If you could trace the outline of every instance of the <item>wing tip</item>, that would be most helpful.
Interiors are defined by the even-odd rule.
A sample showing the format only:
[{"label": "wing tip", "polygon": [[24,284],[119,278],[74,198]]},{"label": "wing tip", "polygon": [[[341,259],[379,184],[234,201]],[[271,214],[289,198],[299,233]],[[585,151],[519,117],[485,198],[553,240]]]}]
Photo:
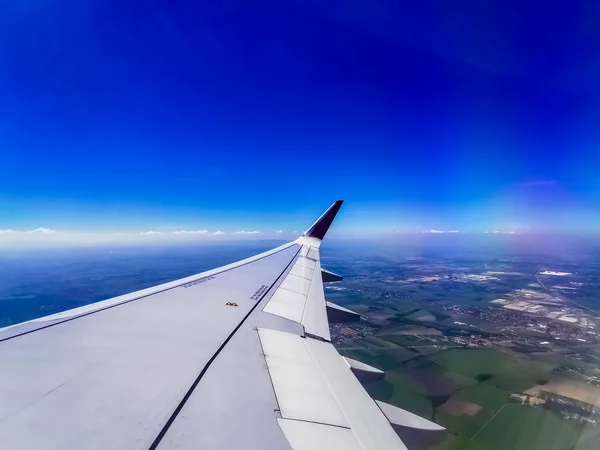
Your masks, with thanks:
[{"label": "wing tip", "polygon": [[336,216],[344,201],[345,200],[336,200],[325,212],[304,234],[304,236],[316,238],[322,240],[326,234]]}]

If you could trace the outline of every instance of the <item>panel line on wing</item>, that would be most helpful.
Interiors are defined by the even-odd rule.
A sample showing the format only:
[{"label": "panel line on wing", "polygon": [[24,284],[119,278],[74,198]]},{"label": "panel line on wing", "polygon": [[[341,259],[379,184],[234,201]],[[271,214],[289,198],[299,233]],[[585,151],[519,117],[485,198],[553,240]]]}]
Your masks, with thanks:
[{"label": "panel line on wing", "polygon": [[290,272],[290,274],[296,275],[311,281],[314,273],[314,270],[304,266],[299,265],[295,265]]},{"label": "panel line on wing", "polygon": [[[148,450],[156,450],[158,446],[169,429],[176,419],[186,403],[201,380],[219,354],[224,348],[261,302],[261,301],[268,293],[270,289],[264,292],[262,296],[251,308],[239,323],[228,336],[208,361],[198,376],[194,381],[161,430],[150,446]],[[298,254],[300,250],[299,248],[295,255],[271,285],[270,288],[276,285],[277,283],[286,272],[289,267],[295,262],[297,254]]]},{"label": "panel line on wing", "polygon": [[326,426],[328,426],[340,428],[348,430],[351,430],[351,427],[349,426],[334,424],[325,422],[321,422],[316,420],[301,419],[293,418],[283,418],[282,416],[282,419],[290,421],[301,422]]}]

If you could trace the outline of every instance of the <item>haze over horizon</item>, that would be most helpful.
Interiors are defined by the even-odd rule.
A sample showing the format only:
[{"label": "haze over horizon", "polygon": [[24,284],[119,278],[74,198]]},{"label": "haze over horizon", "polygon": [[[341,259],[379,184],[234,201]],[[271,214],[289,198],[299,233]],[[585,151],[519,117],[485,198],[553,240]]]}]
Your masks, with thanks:
[{"label": "haze over horizon", "polygon": [[299,235],[337,198],[347,200],[334,230],[340,236],[377,236],[429,232],[589,235],[600,231],[600,80],[600,5],[572,3],[555,9],[535,2],[425,1],[413,4],[283,1],[252,6],[246,2],[121,2],[53,0],[6,4],[1,7],[0,92],[4,101],[0,124],[0,245],[51,242],[151,242],[169,240],[286,238]]}]

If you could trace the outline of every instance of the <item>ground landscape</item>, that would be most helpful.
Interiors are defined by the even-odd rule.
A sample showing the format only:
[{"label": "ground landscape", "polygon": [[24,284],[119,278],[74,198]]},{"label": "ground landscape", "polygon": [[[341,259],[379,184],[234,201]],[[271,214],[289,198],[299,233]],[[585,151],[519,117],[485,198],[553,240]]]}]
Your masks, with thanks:
[{"label": "ground landscape", "polygon": [[[598,343],[600,328],[600,253],[570,249],[552,250],[546,246],[530,248],[516,236],[491,236],[495,245],[463,241],[461,236],[431,236],[425,241],[327,241],[322,251],[322,266],[344,276],[344,281],[326,285],[326,298],[363,314],[360,322],[332,325],[333,340],[340,353],[385,370],[385,379],[365,386],[373,397],[397,405],[443,425],[449,432],[437,449],[496,450],[597,450],[600,437],[600,354]],[[190,247],[85,249],[3,253],[0,257],[0,322],[5,325],[67,309],[186,276],[234,261],[278,245],[278,241]]]},{"label": "ground landscape", "polygon": [[345,280],[326,288],[327,299],[362,313],[361,322],[333,325],[336,344],[342,354],[385,370],[385,379],[366,386],[371,395],[431,419],[447,428],[447,438],[437,449],[596,449],[600,438],[600,355],[598,351],[598,328],[600,316],[595,310],[600,290],[600,268],[593,260],[575,261],[516,253],[507,258],[495,252],[465,256],[449,251],[402,257],[388,249],[369,261],[335,256],[328,262],[338,272],[350,274]]}]

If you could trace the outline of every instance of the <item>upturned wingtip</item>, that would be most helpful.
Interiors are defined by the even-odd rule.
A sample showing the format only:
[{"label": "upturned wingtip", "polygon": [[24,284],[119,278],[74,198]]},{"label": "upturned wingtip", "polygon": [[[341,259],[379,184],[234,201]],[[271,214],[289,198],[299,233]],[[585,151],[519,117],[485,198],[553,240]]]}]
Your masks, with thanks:
[{"label": "upturned wingtip", "polygon": [[326,211],[304,234],[304,236],[316,238],[322,240],[326,234],[337,214],[343,204],[344,200],[336,200]]}]

